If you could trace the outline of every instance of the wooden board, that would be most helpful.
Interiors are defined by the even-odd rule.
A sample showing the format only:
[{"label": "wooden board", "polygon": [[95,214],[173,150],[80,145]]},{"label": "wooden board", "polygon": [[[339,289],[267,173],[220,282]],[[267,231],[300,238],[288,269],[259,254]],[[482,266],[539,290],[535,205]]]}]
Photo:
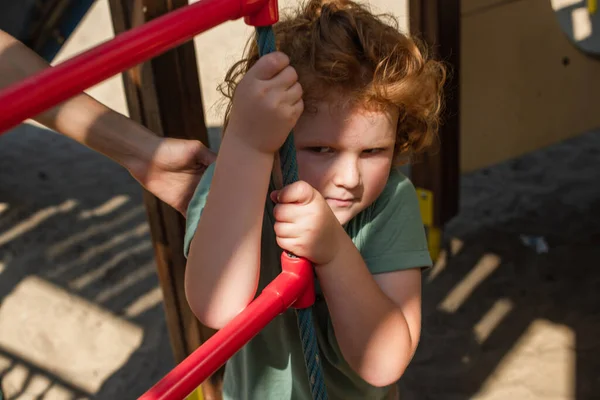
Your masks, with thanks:
[{"label": "wooden board", "polygon": [[[205,122],[194,45],[190,41],[124,73],[123,78],[130,117],[159,135],[180,138],[197,139],[208,145],[208,137]],[[179,213],[146,191],[144,198],[154,247],[158,273],[163,294],[166,317],[175,361],[180,362],[215,332],[201,325],[190,310],[185,297],[184,286],[185,258],[183,254],[183,241],[185,229],[185,221]],[[120,33],[187,4],[187,0],[109,0],[115,33]],[[221,385],[223,368],[201,386],[206,400],[221,400]]]},{"label": "wooden board", "polygon": [[600,127],[600,113],[597,108],[600,103],[600,59],[591,57],[573,44],[561,26],[561,21],[552,5],[562,14],[580,16],[588,13],[585,0],[566,1],[462,0],[461,45],[461,173],[468,173],[512,161],[525,154],[592,132]]},{"label": "wooden board", "polygon": [[459,80],[460,62],[460,0],[409,0],[409,18],[410,32],[425,41],[436,58],[443,60],[451,66],[452,70],[445,92],[445,112],[439,134],[441,144],[436,152],[431,152],[423,156],[420,161],[411,166],[411,179],[422,195],[430,197],[422,203],[432,207],[425,211],[424,220],[429,221],[431,226],[440,228],[458,213],[459,188],[459,104],[460,84]]}]

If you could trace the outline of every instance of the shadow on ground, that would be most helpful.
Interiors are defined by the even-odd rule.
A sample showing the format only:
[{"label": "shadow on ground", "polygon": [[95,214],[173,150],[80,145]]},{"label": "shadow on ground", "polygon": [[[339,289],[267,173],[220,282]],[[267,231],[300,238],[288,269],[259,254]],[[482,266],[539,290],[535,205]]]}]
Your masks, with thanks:
[{"label": "shadow on ground", "polygon": [[[29,125],[24,125],[0,138],[0,307],[0,369],[9,400],[21,394],[34,395],[38,398],[74,398],[123,399],[135,398],[165,374],[173,365],[153,257],[153,251],[139,184],[126,171],[112,161],[52,132]],[[113,346],[131,352],[126,358],[112,362],[101,355]],[[90,373],[91,381],[73,385],[73,373],[78,367]],[[74,332],[82,335],[83,346],[73,342],[73,356],[64,355]],[[56,302],[54,309],[46,309],[47,302]],[[65,314],[64,325],[55,320]],[[69,307],[62,315],[57,307]],[[65,366],[60,363],[77,363],[86,364]],[[120,330],[129,333],[120,337]]]},{"label": "shadow on ground", "polygon": [[[600,298],[600,168],[600,130],[463,177],[461,188],[461,213],[446,227],[447,248],[437,265],[425,275],[423,336],[416,356],[401,384],[405,399],[468,399],[472,398],[593,399],[600,390],[600,379],[597,372],[600,368]],[[543,245],[536,248],[531,238],[541,238],[547,243],[547,253]]]},{"label": "shadow on ground", "polygon": [[[461,213],[447,226],[448,251],[425,276],[423,337],[416,357],[401,383],[403,399],[536,398],[592,398],[600,391],[599,352],[600,316],[598,312],[600,237],[600,131],[591,133],[462,178]],[[33,126],[24,125],[0,139],[0,368],[10,400],[26,394],[38,399],[86,398],[103,399],[135,399],[173,366],[153,260],[153,253],[139,186],[119,165],[61,136]],[[522,242],[521,235],[545,238],[549,250],[542,254]],[[113,364],[101,355],[115,348],[129,351]],[[71,367],[85,359],[87,363],[75,366],[88,372],[90,380],[77,380]],[[48,307],[56,292],[56,306]],[[74,352],[64,351],[71,342]]]}]

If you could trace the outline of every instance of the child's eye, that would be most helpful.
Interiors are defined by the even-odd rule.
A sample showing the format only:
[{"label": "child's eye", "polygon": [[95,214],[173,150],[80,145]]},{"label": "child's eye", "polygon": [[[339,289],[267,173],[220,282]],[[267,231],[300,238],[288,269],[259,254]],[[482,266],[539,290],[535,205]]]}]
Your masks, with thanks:
[{"label": "child's eye", "polygon": [[385,149],[381,148],[375,148],[373,149],[368,149],[363,151],[364,153],[369,154],[376,154],[385,151]]},{"label": "child's eye", "polygon": [[328,147],[321,146],[319,147],[311,147],[310,146],[309,151],[317,153],[328,153],[332,151],[332,148]]}]

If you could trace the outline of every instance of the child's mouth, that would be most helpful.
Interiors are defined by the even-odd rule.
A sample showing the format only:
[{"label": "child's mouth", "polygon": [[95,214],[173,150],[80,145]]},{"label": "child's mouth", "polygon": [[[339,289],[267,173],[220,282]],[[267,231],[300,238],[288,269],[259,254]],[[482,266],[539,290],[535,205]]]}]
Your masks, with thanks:
[{"label": "child's mouth", "polygon": [[330,198],[326,198],[326,200],[330,206],[334,206],[338,208],[347,208],[351,206],[356,201],[353,199],[346,199]]}]

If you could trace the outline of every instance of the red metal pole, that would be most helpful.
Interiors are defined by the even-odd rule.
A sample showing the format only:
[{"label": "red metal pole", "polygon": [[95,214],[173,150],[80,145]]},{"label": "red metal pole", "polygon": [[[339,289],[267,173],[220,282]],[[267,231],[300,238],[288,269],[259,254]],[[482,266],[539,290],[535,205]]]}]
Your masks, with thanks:
[{"label": "red metal pole", "polygon": [[216,333],[137,400],[183,400],[261,330],[273,319],[290,307],[303,308],[311,306],[314,302],[315,298],[313,275],[313,268],[310,262],[302,258],[292,258],[284,253],[282,257],[282,273],[269,284],[263,291],[244,311],[239,314],[226,326]]},{"label": "red metal pole", "polygon": [[78,94],[84,90],[112,76],[179,45],[199,34],[229,20],[237,19],[243,16],[262,16],[259,21],[265,20],[264,15],[273,15],[273,1],[263,0],[202,0],[196,3],[178,9],[132,30],[125,32],[106,42],[73,58],[13,85],[0,92],[0,134],[26,120]]},{"label": "red metal pole", "polygon": [[[76,95],[82,91],[128,68],[162,53],[223,22],[244,16],[246,23],[256,26],[272,25],[278,20],[277,0],[202,0],[197,3],[182,8],[122,34],[55,67],[46,70],[9,87],[0,93],[0,134],[20,123]],[[312,264],[305,259],[288,256],[284,253],[282,257],[282,272],[247,308],[188,357],[141,397],[138,400],[183,400],[271,321],[289,307],[304,308],[313,305],[315,297]]]}]

